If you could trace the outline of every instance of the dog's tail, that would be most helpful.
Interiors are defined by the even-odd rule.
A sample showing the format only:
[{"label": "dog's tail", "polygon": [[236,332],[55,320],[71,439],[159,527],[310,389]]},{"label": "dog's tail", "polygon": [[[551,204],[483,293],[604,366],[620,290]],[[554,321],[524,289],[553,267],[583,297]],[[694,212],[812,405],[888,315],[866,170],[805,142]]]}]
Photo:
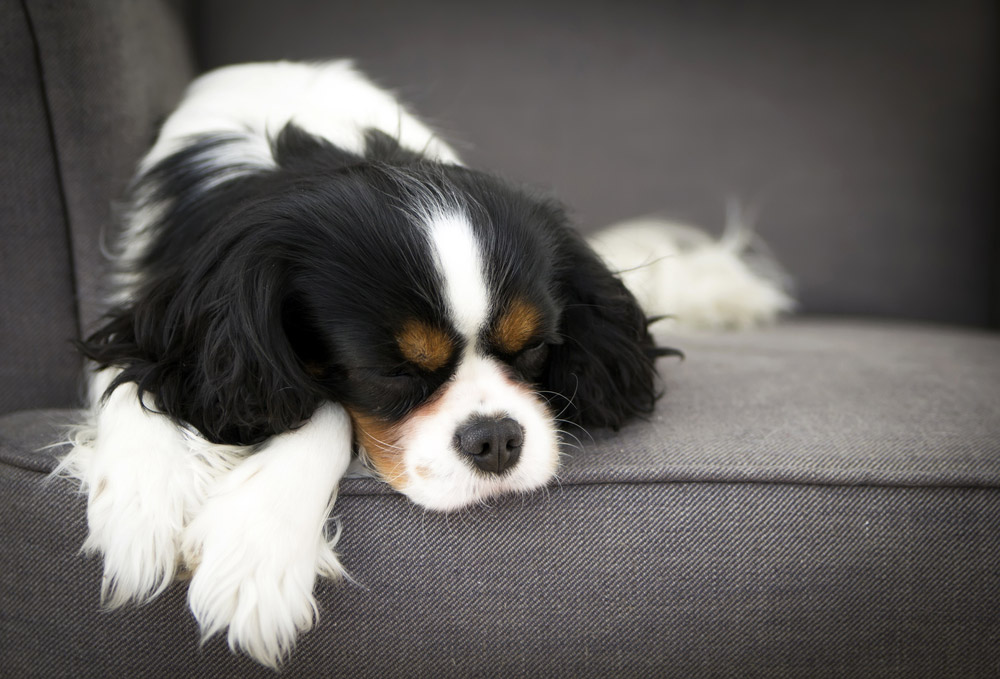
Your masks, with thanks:
[{"label": "dog's tail", "polygon": [[610,226],[587,239],[612,270],[618,272],[649,316],[669,318],[676,329],[699,330],[746,329],[772,323],[782,314],[792,311],[795,306],[790,278],[744,218],[738,206],[730,204],[725,232],[717,239],[697,228],[653,217],[635,219]]}]

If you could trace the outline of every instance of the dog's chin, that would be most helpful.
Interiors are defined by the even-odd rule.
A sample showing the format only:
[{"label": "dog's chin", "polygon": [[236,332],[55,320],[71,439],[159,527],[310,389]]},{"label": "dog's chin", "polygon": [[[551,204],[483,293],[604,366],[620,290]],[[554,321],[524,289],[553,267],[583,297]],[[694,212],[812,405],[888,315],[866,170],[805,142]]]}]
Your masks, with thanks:
[{"label": "dog's chin", "polygon": [[453,474],[427,475],[413,479],[405,486],[397,488],[413,502],[427,509],[446,512],[459,510],[472,505],[481,504],[493,497],[506,495],[527,493],[545,486],[555,475],[557,455],[552,455],[546,469],[532,470],[514,470],[503,476],[488,476],[474,470],[463,470]]},{"label": "dog's chin", "polygon": [[436,478],[420,479],[402,488],[398,489],[413,502],[429,510],[447,512],[459,510],[475,504],[481,504],[493,497],[519,493],[526,493],[544,486],[552,478],[553,473],[544,478],[519,478],[513,474],[509,477],[496,479],[483,477],[473,473],[469,473],[450,478]]}]

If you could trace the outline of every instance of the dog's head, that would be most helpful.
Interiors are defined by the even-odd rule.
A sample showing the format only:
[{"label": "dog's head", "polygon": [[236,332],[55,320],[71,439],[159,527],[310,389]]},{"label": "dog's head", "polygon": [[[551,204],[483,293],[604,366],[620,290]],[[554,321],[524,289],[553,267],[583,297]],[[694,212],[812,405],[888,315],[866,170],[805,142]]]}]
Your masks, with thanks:
[{"label": "dog's head", "polygon": [[213,442],[252,444],[302,424],[324,399],[341,403],[352,416],[358,448],[386,481],[424,507],[456,508],[501,492],[528,490],[545,484],[556,470],[561,429],[565,423],[617,427],[631,416],[651,411],[655,398],[653,360],[669,350],[656,349],[635,299],[570,227],[560,206],[492,177],[460,166],[432,162],[377,133],[370,134],[364,156],[349,154],[290,125],[273,142],[274,168],[231,171],[224,181],[212,180],[213,159],[232,155],[236,137],[201,138],[149,170],[137,188],[147,214],[157,215],[146,256],[135,264],[135,293],[84,346],[98,363],[122,367],[119,382],[132,381],[154,398],[157,408],[195,427]]}]

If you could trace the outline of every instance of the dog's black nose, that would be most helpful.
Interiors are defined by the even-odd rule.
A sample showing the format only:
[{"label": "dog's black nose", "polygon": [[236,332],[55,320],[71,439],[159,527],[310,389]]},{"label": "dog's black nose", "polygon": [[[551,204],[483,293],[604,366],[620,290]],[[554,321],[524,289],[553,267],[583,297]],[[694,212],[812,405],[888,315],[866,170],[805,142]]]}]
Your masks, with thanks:
[{"label": "dog's black nose", "polygon": [[500,474],[514,466],[518,461],[523,443],[524,431],[521,425],[514,419],[500,416],[488,417],[476,416],[458,427],[455,436],[455,444],[459,452],[468,455],[477,468],[489,473]]}]

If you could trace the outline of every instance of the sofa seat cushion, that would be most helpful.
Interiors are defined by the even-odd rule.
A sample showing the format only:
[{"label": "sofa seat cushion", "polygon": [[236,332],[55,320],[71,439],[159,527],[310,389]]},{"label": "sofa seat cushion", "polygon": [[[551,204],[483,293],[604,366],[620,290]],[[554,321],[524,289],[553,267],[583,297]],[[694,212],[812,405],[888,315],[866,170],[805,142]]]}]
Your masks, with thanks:
[{"label": "sofa seat cushion", "polygon": [[[661,342],[685,351],[684,362],[664,358],[659,364],[665,393],[650,420],[634,422],[619,432],[607,430],[586,433],[571,425],[565,429],[571,435],[559,477],[562,484],[669,482],[764,482],[845,484],[993,486],[1000,484],[1000,334],[910,323],[808,319],[748,333],[660,336]],[[342,492],[392,492],[376,480],[347,480]]]},{"label": "sofa seat cushion", "polygon": [[[375,479],[345,479],[335,511],[345,530],[337,551],[359,584],[321,582],[317,589],[321,615],[316,629],[303,636],[287,670],[290,676],[650,676],[988,676],[1000,667],[1000,570],[1000,336],[977,331],[881,322],[810,319],[750,333],[663,338],[686,352],[686,361],[662,364],[666,394],[652,417],[614,432],[573,433],[581,442],[568,447],[558,481],[542,493],[500,499],[450,515],[425,512]],[[65,479],[44,482],[58,449],[47,449],[72,411],[32,411],[0,417],[0,665],[10,672],[51,676],[273,676],[230,652],[218,637],[199,648],[195,623],[184,607],[183,582],[150,604],[104,614],[99,609],[100,562],[77,554],[86,532],[84,500]]]}]

